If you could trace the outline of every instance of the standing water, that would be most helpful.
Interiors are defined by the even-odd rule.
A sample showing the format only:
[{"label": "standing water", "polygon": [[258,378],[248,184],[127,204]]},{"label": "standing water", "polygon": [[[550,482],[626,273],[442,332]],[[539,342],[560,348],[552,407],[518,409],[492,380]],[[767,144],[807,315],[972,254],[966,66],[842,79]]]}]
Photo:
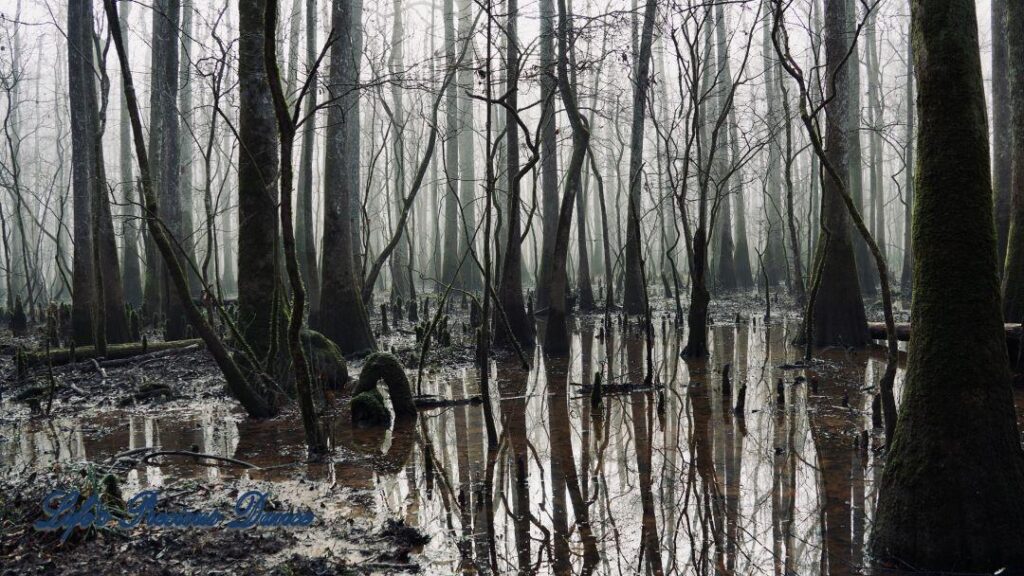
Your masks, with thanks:
[{"label": "standing water", "polygon": [[[200,466],[178,459],[138,466],[127,474],[126,494],[148,487],[173,487],[192,480],[239,479],[266,482],[294,495],[295,482],[340,486],[357,495],[358,506],[319,503],[326,517],[400,518],[431,537],[416,560],[428,574],[478,573],[563,574],[870,574],[866,550],[882,463],[879,456],[884,439],[872,418],[872,402],[884,363],[883,351],[820,350],[810,368],[800,363],[801,351],[791,344],[799,324],[753,322],[713,326],[709,359],[689,362],[680,357],[681,333],[658,326],[651,353],[653,385],[644,385],[648,364],[646,344],[635,327],[584,321],[575,334],[569,357],[547,358],[537,348],[528,371],[512,360],[492,362],[492,400],[498,433],[497,446],[488,447],[482,404],[470,402],[422,411],[418,422],[383,434],[351,429],[345,409],[338,411],[332,425],[336,454],[329,464],[303,464],[303,438],[297,417],[250,422],[222,404],[148,413],[118,410],[96,415],[23,423],[0,430],[0,471],[12,475],[61,463],[98,462],[137,447],[158,446],[230,457],[261,467]],[[428,370],[422,392],[460,400],[480,394],[474,368]],[[345,545],[325,537],[305,547],[308,553],[346,554]],[[596,373],[602,373],[604,395],[596,404],[590,392]]]}]

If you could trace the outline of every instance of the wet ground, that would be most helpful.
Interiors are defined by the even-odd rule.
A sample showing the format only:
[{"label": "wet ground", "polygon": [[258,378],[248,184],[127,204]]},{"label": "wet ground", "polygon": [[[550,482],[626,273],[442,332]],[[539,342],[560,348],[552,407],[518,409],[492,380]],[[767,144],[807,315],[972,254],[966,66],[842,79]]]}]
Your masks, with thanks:
[{"label": "wet ground", "polygon": [[[687,362],[680,357],[682,331],[658,319],[650,357],[654,385],[643,386],[649,358],[641,332],[615,318],[605,331],[598,316],[580,321],[569,357],[554,359],[532,352],[532,369],[522,370],[513,358],[492,362],[492,397],[497,437],[489,447],[482,405],[467,404],[424,411],[416,424],[383,433],[351,430],[344,407],[335,412],[331,432],[337,448],[329,464],[305,464],[302,430],[294,414],[260,422],[244,419],[230,402],[214,397],[138,407],[94,406],[58,411],[54,419],[24,419],[24,409],[5,401],[0,423],[0,478],[23,478],[34,472],[69,470],[83,462],[101,463],[129,450],[150,446],[228,456],[260,467],[252,471],[230,464],[206,466],[178,457],[137,464],[123,474],[125,495],[153,486],[188,503],[205,500],[226,505],[240,489],[265,487],[286,506],[308,506],[318,515],[317,530],[291,531],[277,549],[257,553],[272,566],[294,556],[335,558],[362,572],[573,574],[872,574],[866,552],[884,451],[881,429],[873,419],[874,386],[885,364],[882,351],[821,350],[811,367],[800,364],[800,351],[790,344],[799,326],[794,319],[764,322],[759,311],[738,316],[722,312],[710,335],[712,354],[707,361]],[[464,365],[429,369],[420,385],[423,393],[458,399],[479,394],[476,372]],[[400,546],[388,537],[389,520],[415,529],[430,541]],[[588,388],[599,371],[608,393],[595,407]],[[315,567],[295,566],[291,573],[317,573]],[[202,569],[185,558],[180,572]],[[192,533],[178,533],[177,541],[189,541]]]}]

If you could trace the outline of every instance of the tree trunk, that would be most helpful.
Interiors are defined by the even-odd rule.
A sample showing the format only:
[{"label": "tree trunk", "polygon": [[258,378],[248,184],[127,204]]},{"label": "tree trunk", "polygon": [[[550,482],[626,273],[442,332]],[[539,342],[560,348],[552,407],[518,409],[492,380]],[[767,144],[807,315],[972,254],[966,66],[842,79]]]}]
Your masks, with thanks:
[{"label": "tree trunk", "polygon": [[905,82],[906,130],[906,141],[904,147],[904,196],[905,206],[904,215],[903,268],[901,276],[901,293],[904,299],[910,299],[912,291],[913,266],[912,233],[912,223],[914,188],[914,177],[916,166],[914,160],[914,146],[916,107],[914,95],[915,83],[913,61],[914,57],[913,44],[908,34],[907,44]]},{"label": "tree trunk", "polygon": [[279,325],[285,315],[280,312],[281,295],[278,288],[281,278],[278,267],[279,233],[277,216],[279,159],[278,154],[278,136],[267,70],[264,63],[264,24],[266,2],[275,0],[241,0],[239,7],[239,63],[238,68],[240,93],[238,186],[238,321],[250,346],[271,373],[276,373],[278,346],[283,327]]},{"label": "tree trunk", "polygon": [[[394,184],[395,198],[391,206],[393,222],[399,221],[406,191],[405,160],[405,135],[406,123],[403,99],[402,80],[404,72],[404,38],[405,33],[402,14],[402,0],[392,0],[393,14],[391,57],[388,63],[393,80],[391,84],[392,100],[392,144],[394,159]],[[412,255],[409,246],[410,236],[403,221],[401,229],[394,233],[400,237],[391,260],[393,298],[400,298],[404,301],[415,298],[415,292],[410,271],[410,259]]]},{"label": "tree trunk", "polygon": [[[126,303],[134,308],[140,307],[143,302],[143,291],[140,264],[139,243],[140,236],[137,220],[138,212],[136,208],[138,194],[132,166],[131,131],[128,108],[124,100],[124,78],[122,78],[119,143],[120,159],[120,184],[122,191],[121,201],[125,204],[122,210],[122,235],[123,249],[122,253],[124,294]],[[131,3],[126,3],[121,13],[120,26],[123,38],[127,36],[127,22],[131,9]]]},{"label": "tree trunk", "polygon": [[[296,220],[296,245],[303,282],[307,289],[311,325],[319,326],[320,285],[315,238],[315,223],[313,213],[313,188],[314,170],[313,163],[316,129],[317,89],[310,89],[306,94],[304,108],[306,115],[315,114],[307,119],[301,129],[301,150],[297,189],[296,209],[298,213]],[[317,38],[317,0],[306,0],[306,66],[307,74],[312,69],[318,55]]]},{"label": "tree trunk", "polygon": [[[447,87],[446,102],[446,112],[445,155],[443,168],[446,188],[445,201],[445,231],[443,256],[443,271],[442,282],[448,285],[454,285],[457,281],[457,272],[460,266],[459,237],[461,232],[459,228],[459,206],[458,187],[459,169],[458,122],[459,124],[457,85],[452,84]],[[445,43],[445,62],[448,73],[453,73],[456,65],[456,57],[453,0],[443,0],[444,35]]]},{"label": "tree trunk", "polygon": [[708,316],[710,301],[710,293],[707,286],[707,274],[708,270],[707,255],[707,238],[704,224],[699,224],[694,234],[690,273],[691,294],[690,305],[687,315],[687,342],[682,352],[683,356],[689,358],[699,358],[706,357],[709,352],[707,340]]},{"label": "tree trunk", "polygon": [[[352,257],[355,263],[355,277],[362,279],[364,261],[363,246],[361,181],[361,137],[359,76],[360,62],[363,52],[363,35],[362,24],[363,0],[340,0],[351,4],[346,9],[350,11],[349,28],[343,30],[335,27],[334,33],[339,35],[349,32],[351,46],[347,62],[344,68],[348,94],[343,98],[345,114],[337,118],[344,128],[345,153],[337,157],[343,160],[343,176],[350,180],[347,184],[353,192],[349,196],[348,217],[350,221]],[[327,180],[325,168],[325,181]]]},{"label": "tree trunk", "polygon": [[[191,50],[193,31],[193,0],[181,0],[181,16],[179,78],[179,112],[183,129],[179,131],[180,169],[179,186],[180,242],[185,251],[185,259],[196,261],[194,244],[195,232],[193,213],[194,139],[193,131],[196,130],[193,109],[193,90],[191,78]],[[193,268],[189,267],[188,272],[190,289],[194,298],[201,293],[200,278]],[[183,326],[185,321],[183,312],[180,316]]]},{"label": "tree trunk", "polygon": [[73,4],[68,11],[68,68],[72,146],[72,173],[74,230],[72,333],[77,345],[91,344],[96,334],[94,323],[96,298],[103,297],[105,320],[102,331],[108,341],[115,343],[126,341],[128,335],[123,309],[123,296],[109,204],[107,198],[100,143],[101,130],[97,97],[93,16],[90,4]]},{"label": "tree trunk", "polygon": [[[845,35],[849,56],[846,62],[847,71],[846,96],[848,103],[846,107],[848,122],[846,130],[847,146],[848,189],[858,209],[866,215],[863,187],[863,163],[860,133],[861,125],[861,86],[859,45],[849,50],[849,41],[854,41],[858,23],[857,8],[860,4],[858,0],[846,0],[845,25]],[[873,273],[870,255],[866,244],[859,235],[851,235],[860,286],[864,296],[870,297],[876,294],[876,280]]]},{"label": "tree trunk", "polygon": [[509,330],[495,330],[496,345],[506,343],[510,331],[522,347],[534,344],[534,330],[533,319],[527,316],[524,303],[522,288],[522,231],[520,211],[520,190],[521,186],[519,158],[519,127],[517,122],[519,73],[518,0],[507,0],[508,18],[505,31],[507,35],[506,60],[507,71],[506,89],[508,109],[506,113],[506,171],[508,180],[506,245],[503,254],[504,258],[500,268],[499,293],[499,303],[509,321]]},{"label": "tree trunk", "polygon": [[765,198],[767,203],[764,210],[767,222],[766,242],[763,261],[771,285],[777,285],[785,281],[787,276],[782,212],[783,208],[779,191],[781,186],[778,168],[781,156],[781,148],[778,131],[780,126],[780,109],[776,92],[778,84],[776,76],[780,73],[771,48],[770,30],[772,17],[766,12],[762,25],[762,47],[765,76],[765,96],[767,107],[767,118],[771,132],[768,150]]},{"label": "tree trunk", "polygon": [[[458,38],[463,42],[469,42],[468,59],[463,58],[458,70],[457,81],[458,91],[458,159],[459,195],[461,207],[462,224],[461,239],[464,244],[460,250],[459,259],[464,258],[463,253],[475,249],[477,237],[476,207],[477,185],[475,167],[473,102],[468,93],[474,89],[474,65],[472,61],[473,25],[472,11],[476,4],[471,0],[458,0]],[[467,290],[476,291],[482,288],[479,267],[474,266],[463,266],[461,276],[461,287]]]},{"label": "tree trunk", "polygon": [[[819,255],[814,259],[825,258],[820,274],[820,288],[814,303],[812,341],[817,346],[865,346],[868,341],[865,311],[860,288],[848,214],[842,199],[842,182],[837,182],[830,174],[825,174],[823,180],[822,212],[823,226],[823,240],[818,243]],[[825,109],[827,119],[848,119],[850,115],[850,68],[844,60],[849,49],[847,21],[848,0],[825,0],[825,17],[826,77],[836,79],[826,84],[828,104]],[[859,164],[853,164],[847,153],[851,145],[848,121],[829,121],[826,126],[825,147],[829,160],[842,180],[852,183],[849,166],[855,165],[854,173],[859,170]],[[855,203],[858,198],[851,193]]]},{"label": "tree trunk", "polygon": [[592,311],[596,305],[592,286],[588,248],[589,244],[587,238],[587,200],[589,191],[586,186],[581,186],[580,194],[577,203],[576,220],[578,264],[576,274],[577,305],[580,311],[585,312]]},{"label": "tree trunk", "polygon": [[[715,176],[716,186],[722,195],[716,226],[716,246],[715,287],[726,292],[734,291],[738,284],[734,249],[732,213],[730,204],[733,199],[733,180],[729,174],[738,160],[732,154],[732,148],[730,140],[731,130],[727,128],[721,134],[715,154]],[[723,4],[716,4],[715,9],[715,59],[717,84],[715,101],[716,113],[712,116],[717,117],[724,115],[727,120],[732,116],[731,105],[729,98],[732,88],[731,79],[728,73],[728,42],[725,31],[725,13]]]},{"label": "tree trunk", "polygon": [[[69,5],[68,14],[68,86],[70,99],[69,108],[71,122],[74,254],[73,252],[73,300],[72,315],[73,337],[76,344],[80,346],[91,344],[93,340],[93,326],[92,308],[95,288],[92,260],[91,214],[92,210],[92,155],[93,143],[90,136],[89,115],[87,111],[86,90],[96,91],[91,71],[92,31],[86,22],[92,17],[87,3]],[[9,295],[15,294],[8,275]]]},{"label": "tree trunk", "polygon": [[570,81],[568,70],[572,47],[570,40],[574,38],[565,0],[558,0],[558,33],[559,55],[557,66],[558,87],[563,104],[568,114],[573,138],[572,154],[567,170],[563,197],[560,208],[553,253],[548,297],[549,305],[544,346],[544,351],[553,354],[568,354],[571,343],[567,314],[567,262],[574,203],[581,186],[583,163],[585,159],[590,136],[589,128],[585,124],[579,109],[576,93]]},{"label": "tree trunk", "polygon": [[540,131],[541,155],[541,203],[540,210],[542,222],[541,233],[542,240],[540,262],[539,277],[536,282],[537,290],[536,310],[542,311],[550,307],[549,290],[554,264],[553,259],[559,216],[558,177],[556,138],[557,124],[555,113],[555,93],[557,89],[556,73],[554,7],[553,0],[539,0],[540,22],[540,58],[541,112],[542,118]]},{"label": "tree trunk", "polygon": [[641,188],[644,141],[644,122],[650,79],[650,67],[654,22],[656,14],[657,2],[653,0],[647,0],[645,4],[643,24],[640,40],[639,54],[634,64],[637,71],[633,88],[633,104],[630,146],[629,185],[627,215],[627,233],[625,251],[625,281],[623,307],[628,314],[640,314],[646,310],[647,298],[641,265],[641,246],[642,240],[640,226],[642,207]]},{"label": "tree trunk", "polygon": [[[180,194],[180,169],[179,114],[177,98],[178,90],[179,59],[178,49],[181,6],[180,0],[160,0],[153,12],[153,75],[151,97],[150,149],[154,149],[155,185],[163,222],[173,242],[184,248],[187,244],[182,225],[182,208]],[[167,288],[169,269],[158,265],[154,270],[159,288],[158,307],[152,310],[162,315],[164,322],[164,334],[166,339],[183,339],[186,335],[186,323],[183,310],[179,302]]]},{"label": "tree trunk", "polygon": [[992,118],[992,178],[997,236],[998,262],[1003,265],[1008,248],[1007,243],[1011,211],[1012,165],[1013,161],[1011,149],[1013,145],[1011,100],[1010,93],[1010,74],[1006,73],[1011,65],[1008,61],[1008,42],[1007,13],[1008,7],[1014,0],[991,0],[991,62],[993,73],[991,78]]},{"label": "tree trunk", "polygon": [[[742,290],[749,290],[754,286],[747,235],[747,229],[744,198],[744,181],[742,168],[736,164],[739,157],[738,128],[735,106],[730,106],[728,113],[728,133],[729,155],[734,165],[729,167],[735,170],[728,189],[733,202],[733,210],[735,214],[735,229],[732,235],[734,246],[735,288]],[[719,46],[726,42],[727,34],[726,18],[723,5],[716,6],[718,13],[716,28]],[[729,59],[720,57],[721,79],[728,87],[734,86]]]},{"label": "tree trunk", "polygon": [[881,74],[878,56],[878,44],[876,30],[877,10],[871,10],[866,25],[866,56],[868,76],[869,114],[870,123],[869,136],[870,171],[870,184],[873,221],[872,226],[872,234],[884,256],[887,252],[883,171],[883,161],[882,136],[883,124]]},{"label": "tree trunk", "polygon": [[[1012,144],[1011,160],[1012,164],[1012,208],[1002,285],[1004,321],[1017,323],[1024,321],[1024,10],[1018,2],[1012,2],[1007,10],[1006,30],[1009,43],[1010,85]],[[996,265],[1002,264],[1001,259]],[[1018,363],[1018,368],[1024,367]]]},{"label": "tree trunk", "polygon": [[359,96],[351,89],[358,81],[359,52],[356,44],[353,19],[358,16],[354,4],[360,0],[332,0],[332,22],[335,38],[330,50],[330,77],[328,83],[328,97],[334,100],[328,109],[327,145],[325,162],[323,264],[321,294],[321,332],[336,342],[345,354],[376,350],[376,346],[361,294],[362,282],[361,267],[354,256],[358,250],[351,243],[359,241],[350,219],[353,197],[358,206],[359,190],[359,174],[348,174],[353,155],[358,168],[358,146],[348,136]]},{"label": "tree trunk", "polygon": [[989,572],[1003,567],[1014,571],[1024,567],[1024,503],[1019,496],[1024,483],[1024,460],[1011,389],[1002,316],[1000,312],[996,238],[992,204],[986,111],[974,2],[967,0],[912,0],[911,13],[919,94],[918,173],[914,219],[914,291],[911,341],[901,409],[880,486],[872,547],[877,558],[894,559],[920,570],[956,572]]}]

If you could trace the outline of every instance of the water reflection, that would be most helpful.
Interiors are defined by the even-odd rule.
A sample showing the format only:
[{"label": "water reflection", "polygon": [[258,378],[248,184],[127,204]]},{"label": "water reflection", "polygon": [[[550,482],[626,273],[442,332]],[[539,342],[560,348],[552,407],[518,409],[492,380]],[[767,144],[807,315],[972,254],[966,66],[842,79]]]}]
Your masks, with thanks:
[{"label": "water reflection", "polygon": [[[829,362],[808,370],[789,369],[800,353],[789,344],[797,325],[749,323],[714,326],[710,341],[712,353],[707,361],[687,362],[680,359],[681,340],[670,325],[658,329],[652,356],[656,388],[628,387],[606,396],[598,407],[580,388],[600,372],[607,384],[642,384],[646,368],[646,348],[636,330],[583,323],[575,335],[570,356],[546,359],[537,351],[530,370],[499,362],[492,364],[493,398],[499,433],[498,446],[488,449],[481,405],[465,404],[423,412],[419,421],[378,436],[350,430],[343,410],[333,428],[339,457],[330,465],[296,466],[304,451],[297,417],[252,423],[215,404],[193,413],[153,416],[114,412],[93,418],[34,422],[29,428],[0,428],[0,473],[14,473],[59,462],[99,461],[125,450],[147,446],[199,451],[242,459],[267,469],[250,471],[170,461],[137,468],[129,476],[130,487],[160,486],[179,478],[246,478],[281,481],[301,476],[366,492],[365,504],[345,512],[381,519],[399,516],[433,536],[421,559],[427,573],[574,574],[865,574],[865,550],[880,469],[875,450],[880,440],[871,418],[874,379],[882,372],[883,356],[835,350],[821,353]],[[442,369],[429,374],[423,386],[426,393],[464,399],[480,393],[473,370]]]},{"label": "water reflection", "polygon": [[[654,357],[658,389],[629,388],[595,408],[579,388],[600,371],[608,384],[639,384],[646,370],[644,342],[615,328],[603,340],[591,325],[580,326],[569,358],[534,358],[534,371],[524,373],[511,366],[497,365],[500,441],[495,454],[488,454],[481,426],[459,410],[482,413],[476,406],[424,415],[438,469],[455,466],[450,473],[464,483],[467,476],[476,487],[460,484],[460,493],[487,500],[467,507],[464,497],[451,528],[442,520],[454,517],[443,498],[424,498],[417,522],[436,536],[427,551],[437,572],[545,574],[862,574],[878,465],[874,449],[880,440],[871,420],[872,382],[881,365],[871,354],[825,351],[829,363],[812,370],[788,370],[800,353],[788,345],[797,326],[741,324],[715,327],[710,360],[686,363],[678,358],[680,341],[670,329],[657,338]],[[460,550],[459,559],[444,560],[451,550]],[[722,385],[725,371],[730,372],[730,385]],[[482,481],[476,475],[482,467],[488,471]],[[465,420],[471,430],[458,432]],[[452,429],[446,437],[433,431]],[[462,381],[466,393],[476,390]],[[424,477],[420,488],[430,491]]]}]

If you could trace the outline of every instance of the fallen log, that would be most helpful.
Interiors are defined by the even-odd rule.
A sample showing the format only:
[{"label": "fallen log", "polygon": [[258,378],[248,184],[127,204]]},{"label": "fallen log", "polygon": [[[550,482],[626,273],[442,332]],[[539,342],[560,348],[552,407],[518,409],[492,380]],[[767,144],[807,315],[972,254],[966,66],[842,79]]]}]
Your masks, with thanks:
[{"label": "fallen log", "polygon": [[[1007,342],[1016,344],[1021,338],[1021,324],[1007,323],[1004,326]],[[886,338],[886,328],[884,322],[868,322],[869,335],[872,339],[883,340]],[[897,339],[901,341],[909,341],[911,332],[911,327],[910,323],[897,323],[895,326]]]},{"label": "fallen log", "polygon": [[[111,344],[107,346],[107,353],[103,356],[104,360],[111,360],[128,358],[142,354],[182,348],[202,343],[201,339],[188,339],[163,342],[148,342],[145,349],[141,343]],[[49,361],[55,366],[72,363],[71,353],[69,349],[50,350]],[[94,347],[90,346],[76,348],[74,358],[75,362],[99,357]],[[26,361],[28,366],[32,367],[46,364],[48,359],[46,352],[26,354]]]}]

